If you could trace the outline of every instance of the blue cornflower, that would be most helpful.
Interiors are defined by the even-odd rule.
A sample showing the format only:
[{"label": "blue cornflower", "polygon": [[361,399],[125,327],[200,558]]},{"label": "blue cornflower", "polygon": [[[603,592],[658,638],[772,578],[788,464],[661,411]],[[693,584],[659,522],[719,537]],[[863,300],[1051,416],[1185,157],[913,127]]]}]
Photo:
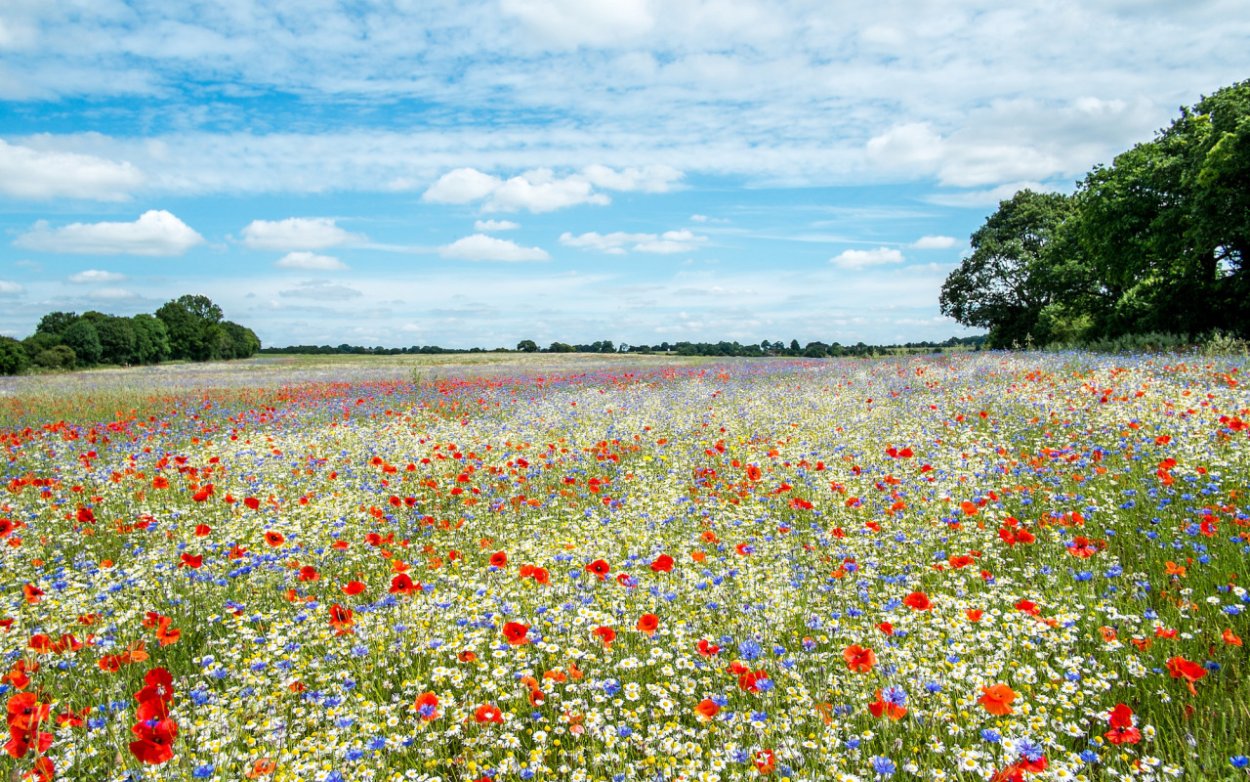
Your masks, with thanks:
[{"label": "blue cornflower", "polygon": [[992,729],[983,729],[980,734],[982,739],[987,742],[996,744],[1001,741],[1001,735],[996,731]]},{"label": "blue cornflower", "polygon": [[896,770],[896,765],[890,758],[882,756],[876,756],[871,759],[871,764],[875,772],[881,777],[888,777],[893,775]]},{"label": "blue cornflower", "polygon": [[1017,749],[1020,756],[1026,760],[1033,762],[1041,760],[1044,755],[1044,750],[1039,744],[1027,739],[1023,739],[1017,745]]},{"label": "blue cornflower", "polygon": [[881,699],[887,703],[899,706],[905,706],[907,698],[906,692],[902,688],[895,685],[891,685],[883,690]]}]

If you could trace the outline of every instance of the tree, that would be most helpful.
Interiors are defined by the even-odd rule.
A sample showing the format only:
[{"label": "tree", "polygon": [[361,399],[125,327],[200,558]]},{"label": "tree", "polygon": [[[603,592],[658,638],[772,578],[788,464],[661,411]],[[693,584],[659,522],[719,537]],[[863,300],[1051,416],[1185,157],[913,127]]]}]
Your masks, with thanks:
[{"label": "tree", "polygon": [[135,334],[135,349],[136,361],[142,364],[154,364],[167,359],[170,355],[169,335],[165,323],[153,315],[147,314],[140,314],[132,317],[132,327]]},{"label": "tree", "polygon": [[184,295],[161,306],[155,314],[165,325],[168,332],[171,356],[176,359],[188,359],[196,361],[210,360],[228,341],[215,326],[222,320],[222,310],[206,297],[199,295]]},{"label": "tree", "polygon": [[537,344],[533,340],[525,339],[527,340],[522,340],[517,344],[516,349],[519,352],[524,352],[529,353],[538,352],[539,348]]},{"label": "tree", "polygon": [[570,353],[575,352],[575,348],[573,346],[566,343],[558,342],[552,342],[548,349],[548,352],[553,353]]},{"label": "tree", "polygon": [[988,328],[991,346],[1005,347],[1033,340],[1045,341],[1045,336],[1039,333],[1039,314],[1053,299],[1053,290],[1047,285],[1049,257],[1047,252],[1060,226],[1073,212],[1072,198],[1059,194],[1044,194],[1025,189],[1003,202],[971,238],[972,253],[945,279],[939,300],[942,313],[965,325]]},{"label": "tree", "polygon": [[103,349],[97,329],[89,319],[80,318],[67,328],[62,335],[62,344],[73,351],[79,365],[90,366],[99,363],[103,355]]},{"label": "tree", "polygon": [[54,311],[46,314],[41,318],[36,328],[36,334],[48,335],[59,338],[68,328],[80,318],[75,312]]},{"label": "tree", "polygon": [[0,375],[16,375],[26,370],[30,364],[30,359],[21,342],[6,336],[0,336]]},{"label": "tree", "polygon": [[131,319],[90,311],[81,316],[95,327],[102,348],[100,362],[108,364],[126,365],[136,362],[137,338]]}]

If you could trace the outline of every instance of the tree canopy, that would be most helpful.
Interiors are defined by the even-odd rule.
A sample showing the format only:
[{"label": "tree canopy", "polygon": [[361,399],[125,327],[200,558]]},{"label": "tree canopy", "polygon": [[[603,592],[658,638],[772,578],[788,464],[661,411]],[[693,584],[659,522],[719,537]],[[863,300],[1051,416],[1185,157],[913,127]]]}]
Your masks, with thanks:
[{"label": "tree canopy", "polygon": [[6,339],[0,343],[0,374],[17,374],[32,366],[55,369],[111,365],[151,364],[171,359],[200,361],[251,357],[261,349],[260,340],[251,329],[224,319],[221,308],[203,295],[184,295],[163,305],[153,314],[140,313],[130,318],[93,311],[82,313],[56,311],[45,314],[40,320],[34,333],[20,342]]},{"label": "tree canopy", "polygon": [[1250,332],[1250,284],[1245,263],[1250,249],[1250,80],[1223,88],[1189,108],[1151,141],[1141,143],[1087,173],[1072,196],[1023,191],[1003,202],[972,237],[972,252],[946,280],[940,298],[941,312],[966,325],[988,328],[991,346],[1103,339],[1152,332],[1168,332],[1193,337],[1217,329],[1245,336]]}]

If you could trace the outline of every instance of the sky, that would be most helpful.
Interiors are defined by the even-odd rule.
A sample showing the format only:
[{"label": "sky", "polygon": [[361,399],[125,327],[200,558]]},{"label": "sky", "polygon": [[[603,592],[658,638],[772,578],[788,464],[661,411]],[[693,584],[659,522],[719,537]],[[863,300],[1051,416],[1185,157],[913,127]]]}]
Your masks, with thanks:
[{"label": "sky", "polygon": [[941,283],[969,251],[969,237],[1004,198],[1023,188],[1069,193],[1089,169],[1153,135],[1201,96],[1250,76],[1250,17],[1243,0],[950,0],[946,2],[787,0],[6,0],[0,4],[0,334],[24,338],[48,311],[146,313],[183,294],[205,294],[269,346],[346,343],[369,346],[515,347],[517,341],[645,344],[684,341],[895,343],[977,334],[940,314]]}]

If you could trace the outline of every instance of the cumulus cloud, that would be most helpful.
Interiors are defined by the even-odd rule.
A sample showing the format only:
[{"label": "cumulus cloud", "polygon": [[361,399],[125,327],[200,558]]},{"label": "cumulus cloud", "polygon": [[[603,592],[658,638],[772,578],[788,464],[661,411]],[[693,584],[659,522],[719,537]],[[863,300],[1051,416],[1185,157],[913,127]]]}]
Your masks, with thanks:
[{"label": "cumulus cloud", "polygon": [[90,155],[64,151],[46,151],[0,141],[0,193],[18,198],[41,200],[62,197],[109,201],[128,200],[131,192],[144,182],[143,174],[128,162],[118,162]]},{"label": "cumulus cloud", "polygon": [[943,206],[974,208],[997,206],[1001,201],[1008,200],[1021,190],[1028,189],[1041,193],[1056,192],[1056,188],[1045,183],[1034,181],[1019,181],[983,189],[958,192],[941,192],[930,195],[924,200]]},{"label": "cumulus cloud", "polygon": [[872,250],[863,250],[849,249],[830,259],[830,263],[840,268],[850,270],[903,263],[904,257],[899,250],[885,247],[880,247]]},{"label": "cumulus cloud", "polygon": [[924,250],[931,249],[948,249],[956,246],[957,240],[953,237],[941,235],[927,235],[920,238],[911,244],[911,248]]},{"label": "cumulus cloud", "polygon": [[337,271],[350,268],[337,258],[332,256],[317,254],[306,251],[293,251],[285,255],[274,263],[276,267],[288,269],[327,271]]},{"label": "cumulus cloud", "polygon": [[490,232],[497,231],[514,230],[520,227],[518,223],[512,221],[504,220],[486,219],[488,220],[476,220],[474,224],[474,230],[480,232]]},{"label": "cumulus cloud", "polygon": [[244,244],[250,248],[273,250],[316,250],[360,241],[364,238],[338,227],[334,218],[300,218],[296,217],[276,221],[254,220],[242,230]]},{"label": "cumulus cloud", "polygon": [[627,192],[668,193],[683,177],[683,172],[666,165],[651,165],[643,167],[629,167],[618,170],[602,165],[595,164],[585,167],[582,171],[583,176],[595,186],[605,189]]},{"label": "cumulus cloud", "polygon": [[337,301],[362,297],[362,292],[349,286],[325,280],[308,280],[298,283],[297,287],[279,291],[279,295],[286,298],[305,299],[317,301]]},{"label": "cumulus cloud", "polygon": [[943,138],[926,122],[912,122],[897,125],[869,140],[866,146],[867,157],[875,164],[889,168],[919,168],[922,173],[929,171],[940,162],[944,149]]},{"label": "cumulus cloud", "polygon": [[560,243],[566,246],[617,255],[623,255],[630,251],[657,254],[672,254],[695,250],[707,238],[695,234],[687,229],[667,231],[661,234],[616,232],[605,234],[591,232],[575,235],[569,232],[562,233]]},{"label": "cumulus cloud", "polygon": [[24,290],[23,286],[15,282],[4,280],[0,280],[0,296],[13,296],[21,294]]},{"label": "cumulus cloud", "polygon": [[103,270],[99,270],[91,269],[73,274],[68,279],[71,283],[80,284],[97,284],[104,283],[119,282],[126,279],[125,275],[119,273]]},{"label": "cumulus cloud", "polygon": [[178,256],[204,241],[203,237],[170,212],[163,210],[149,210],[133,222],[76,223],[53,229],[46,221],[39,221],[28,231],[18,236],[14,244],[21,247],[47,252],[74,254],[125,254],[145,256]]},{"label": "cumulus cloud", "polygon": [[471,261],[520,262],[549,260],[549,254],[540,247],[523,247],[512,241],[498,238],[479,233],[459,239],[439,249],[441,255],[446,258]]},{"label": "cumulus cloud", "polygon": [[593,163],[574,174],[558,177],[551,168],[536,168],[506,179],[471,168],[458,168],[444,174],[422,194],[422,200],[429,203],[464,204],[480,202],[483,210],[511,212],[525,210],[538,214],[584,204],[603,205],[611,204],[611,197],[595,189],[628,192],[661,193],[671,191],[684,174],[671,166],[653,165],[617,169]]}]

